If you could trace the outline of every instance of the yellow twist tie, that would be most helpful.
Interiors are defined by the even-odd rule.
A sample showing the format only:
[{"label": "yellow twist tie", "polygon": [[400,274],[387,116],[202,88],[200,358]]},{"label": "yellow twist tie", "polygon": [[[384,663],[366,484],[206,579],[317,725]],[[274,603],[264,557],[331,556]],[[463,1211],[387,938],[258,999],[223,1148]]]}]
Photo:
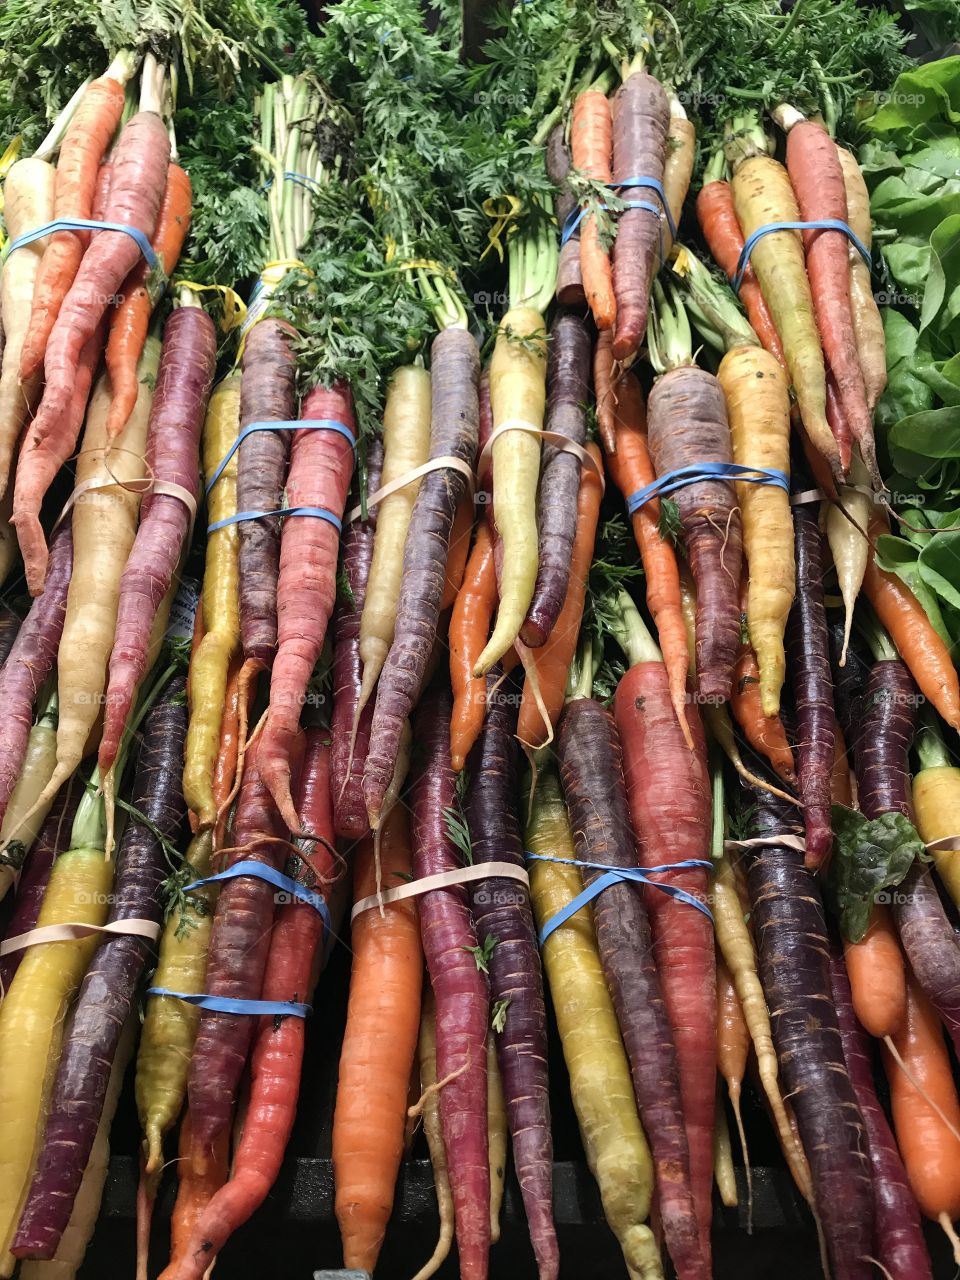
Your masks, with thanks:
[{"label": "yellow twist tie", "polygon": [[[22,143],[22,137],[18,133],[11,141],[0,158],[0,182],[4,179],[18,158]],[[2,225],[0,225],[0,249],[5,244],[6,238]],[[3,195],[0,191],[0,214],[3,210]]]},{"label": "yellow twist tie", "polygon": [[216,284],[200,284],[192,281],[178,280],[176,286],[197,294],[208,292],[213,292],[221,294],[224,300],[224,311],[220,323],[221,332],[227,333],[242,325],[246,317],[247,310],[246,305],[237,292],[228,286]]},{"label": "yellow twist tie", "polygon": [[672,264],[671,264],[673,272],[682,278],[688,274],[690,270],[690,259],[688,251],[684,247],[680,246],[676,250]]},{"label": "yellow twist tie", "polygon": [[518,217],[522,209],[522,202],[512,194],[499,197],[492,197],[485,200],[481,207],[484,213],[495,222],[488,234],[488,244],[481,257],[481,262],[492,249],[496,250],[501,263],[504,259],[504,248],[500,237],[509,232],[511,225]]}]

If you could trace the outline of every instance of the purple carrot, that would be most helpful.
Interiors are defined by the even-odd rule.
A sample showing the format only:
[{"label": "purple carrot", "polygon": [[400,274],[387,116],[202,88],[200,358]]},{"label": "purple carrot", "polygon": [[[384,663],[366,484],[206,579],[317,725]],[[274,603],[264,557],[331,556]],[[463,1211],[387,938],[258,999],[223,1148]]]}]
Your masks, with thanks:
[{"label": "purple carrot", "polygon": [[[16,1257],[47,1259],[53,1258],[66,1228],[94,1142],[121,1033],[132,1008],[138,982],[152,950],[147,939],[133,935],[108,936],[95,953],[80,989],[62,1048],[40,1153],[13,1245]],[[163,915],[161,888],[167,869],[161,840],[174,840],[186,816],[181,783],[187,720],[184,678],[174,677],[146,718],[132,798],[133,810],[120,842],[108,923],[141,918],[161,924]]]},{"label": "purple carrot", "polygon": [[[97,760],[102,776],[113,766],[137,688],[147,669],[151,638],[156,616],[181,560],[191,526],[191,515],[181,497],[155,490],[142,498],[138,531],[121,578],[114,644],[109,663],[103,731]],[[167,320],[148,429],[145,473],[157,481],[181,486],[197,501],[199,494],[199,443],[216,365],[217,339],[214,323],[201,307],[190,305],[178,307]]]},{"label": "purple carrot", "polygon": [[[240,609],[241,639],[248,675],[270,667],[277,647],[277,590],[280,550],[280,517],[264,516],[239,523]],[[264,319],[252,327],[247,334],[243,354],[240,415],[241,429],[255,422],[293,420],[296,408],[295,365],[291,342],[292,328],[277,319]],[[246,438],[239,448],[237,499],[239,512],[271,512],[280,509],[292,434],[289,430],[257,431]]]},{"label": "purple carrot", "polygon": [[[490,1237],[486,1047],[489,1007],[488,982],[476,962],[477,936],[470,913],[467,887],[460,885],[431,890],[419,897],[422,943],[437,1007],[437,1077],[447,1082],[440,1092],[440,1113],[449,1170],[462,1280],[487,1280]],[[449,820],[456,807],[455,776],[451,768],[449,730],[452,700],[445,683],[432,684],[415,717],[414,734],[420,764],[411,789],[413,868],[416,879],[455,869],[463,864],[450,835]]]},{"label": "purple carrot", "polygon": [[[781,843],[754,847],[748,866],[747,882],[760,976],[770,1011],[772,1034],[785,1086],[811,1167],[817,1211],[830,1256],[834,1280],[871,1280],[874,1270],[872,1263],[874,1198],[864,1125],[844,1059],[837,1013],[831,998],[829,950],[825,919],[817,881],[804,865],[802,853]],[[741,782],[742,803],[752,816],[752,838],[800,834],[795,810],[787,801],[763,789]]]},{"label": "purple carrot", "polygon": [[930,1261],[923,1235],[919,1212],[890,1125],[876,1095],[870,1049],[870,1039],[854,1015],[850,985],[840,945],[832,940],[830,953],[831,995],[837,1014],[845,1062],[865,1127],[872,1171],[878,1260],[892,1277],[908,1277],[912,1280],[932,1280]]},{"label": "purple carrot", "polygon": [[[376,827],[386,792],[394,775],[402,727],[420,695],[437,630],[451,529],[457,506],[466,489],[467,480],[458,470],[443,468],[428,473],[421,482],[413,509],[406,539],[394,637],[379,680],[363,782],[364,798],[372,826]],[[478,405],[479,354],[475,339],[464,329],[453,328],[441,331],[431,346],[432,391],[430,457],[456,456],[472,467],[477,449],[479,412]]]},{"label": "purple carrot", "polygon": [[[637,1104],[653,1155],[664,1238],[680,1280],[707,1280],[711,1271],[703,1256],[691,1188],[689,1154],[680,1092],[678,1062],[654,959],[650,926],[639,883],[618,880],[602,891],[592,904],[600,959],[614,1003],[631,1070]],[[612,866],[637,868],[638,861],[623,777],[621,748],[612,714],[594,699],[578,698],[566,704],[559,723],[558,749],[561,779],[570,816],[578,860]],[[604,873],[584,867],[583,880],[587,886]]]},{"label": "purple carrot", "polygon": [[5,663],[15,641],[21,625],[21,620],[20,616],[3,603],[0,607],[0,666]]},{"label": "purple carrot", "polygon": [[[366,521],[358,519],[347,525],[341,545],[342,568],[347,589],[339,594],[334,621],[333,691],[330,770],[335,832],[342,839],[359,839],[368,831],[369,825],[362,790],[362,780],[373,714],[373,703],[368,701],[360,717],[351,755],[351,734],[362,682],[362,665],[359,649],[359,629],[373,552],[378,507],[370,507]],[[383,457],[382,439],[376,438],[368,443],[366,461],[366,490],[370,495],[379,487]],[[352,506],[360,503],[359,475],[350,500]]]},{"label": "purple carrot", "polygon": [[[58,794],[25,861],[13,900],[14,906],[3,934],[8,938],[28,932],[36,925],[51,870],[56,856],[68,849],[73,821],[83,788],[78,782],[65,785]],[[0,991],[7,991],[24,955],[24,951],[17,951],[0,958]]]},{"label": "purple carrot", "polygon": [[[523,642],[532,647],[543,645],[552,631],[566,596],[575,530],[581,465],[576,456],[544,441],[538,498],[539,562],[533,597],[520,633]],[[561,314],[552,323],[549,347],[545,427],[583,445],[586,431],[586,409],[589,393],[591,342],[583,320],[573,314]]]},{"label": "purple carrot", "polygon": [[3,708],[3,728],[0,732],[0,822],[18,779],[25,755],[33,717],[33,707],[41,686],[52,671],[61,638],[73,561],[72,529],[70,520],[65,520],[57,528],[51,540],[50,554],[43,592],[34,600],[0,673],[0,704]]},{"label": "purple carrot", "polygon": [[844,647],[845,631],[843,615],[835,614],[828,618],[829,649],[837,719],[846,741],[848,751],[852,753],[858,730],[861,704],[872,660],[856,629],[851,635],[845,664],[841,668],[839,661]]},{"label": "purple carrot", "polygon": [[793,508],[796,571],[796,592],[788,620],[787,637],[787,657],[794,694],[797,738],[796,755],[798,781],[804,816],[806,850],[805,864],[812,871],[817,871],[831,852],[831,780],[835,751],[835,718],[827,625],[823,599],[824,562],[821,535],[815,508],[805,504]]},{"label": "purple carrot", "polygon": [[[505,1002],[503,1027],[496,1040],[514,1159],[541,1280],[556,1280],[559,1257],[552,1207],[552,1147],[547,1068],[547,1032],[542,973],[528,889],[517,881],[493,878],[477,882],[471,898],[477,937],[482,946],[488,938],[496,939],[487,959],[492,1002]],[[468,757],[466,811],[474,863],[505,861],[523,868],[523,846],[517,816],[518,745],[515,735],[518,699],[507,684],[493,689],[502,674],[498,665],[487,675],[488,711],[481,735]]]},{"label": "purple carrot", "polygon": [[[617,233],[612,252],[612,269],[617,312],[612,351],[616,360],[625,361],[636,354],[645,335],[649,294],[655,267],[659,261],[661,220],[657,213],[645,208],[628,208],[619,214]],[[659,82],[644,70],[627,76],[613,99],[613,179],[615,184],[648,177],[662,183],[670,112],[667,96]],[[654,191],[640,187],[620,187],[616,194],[626,201],[641,201],[659,211],[661,203]]]},{"label": "purple carrot", "polygon": [[[549,134],[545,156],[547,173],[556,190],[555,203],[555,216],[561,232],[570,214],[577,208],[577,202],[569,183],[568,177],[571,167],[571,158],[565,138],[565,126],[559,123]],[[578,231],[574,232],[561,247],[557,274],[556,299],[561,305],[583,307],[586,303],[580,268],[580,239]]]},{"label": "purple carrot", "polygon": [[[907,667],[899,660],[877,661],[871,669],[861,709],[859,729],[855,742],[855,766],[861,811],[870,820],[887,813],[901,813],[913,823],[909,776],[908,754],[914,734],[918,692]],[[920,986],[940,1015],[955,1047],[960,1054],[960,945],[926,866],[916,860],[894,895],[893,909],[901,942]]]},{"label": "purple carrot", "polygon": [[[740,644],[739,584],[742,558],[742,526],[733,484],[720,479],[686,484],[672,495],[678,506],[691,571],[697,588],[696,629],[696,659],[699,695],[706,703],[726,702],[731,696],[733,671]],[[707,463],[731,463],[732,447],[722,388],[715,377],[691,364],[672,369],[655,382],[648,400],[648,433],[651,456],[658,476],[682,467]]]},{"label": "purple carrot", "polygon": [[[209,942],[205,994],[228,998],[259,999],[269,950],[275,906],[275,890],[265,880],[245,875],[224,881],[219,893]],[[188,1094],[193,1137],[206,1150],[229,1123],[256,1026],[255,1017],[203,1009],[189,1071]],[[233,846],[227,864],[253,860],[281,870],[289,848],[278,812],[257,767],[258,738],[248,748],[232,831]],[[293,769],[294,786],[299,772],[299,756]]]}]

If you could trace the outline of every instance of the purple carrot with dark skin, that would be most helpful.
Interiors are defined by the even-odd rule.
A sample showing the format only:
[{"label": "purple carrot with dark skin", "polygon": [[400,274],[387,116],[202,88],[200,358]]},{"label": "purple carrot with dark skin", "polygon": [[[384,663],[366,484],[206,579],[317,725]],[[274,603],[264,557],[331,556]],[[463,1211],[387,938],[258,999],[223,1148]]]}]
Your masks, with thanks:
[{"label": "purple carrot with dark skin", "polygon": [[[246,874],[221,883],[209,944],[205,993],[229,998],[260,999],[275,909],[275,889],[267,882]],[[209,1150],[217,1136],[229,1124],[236,1094],[256,1028],[256,1019],[246,1015],[202,1010],[188,1078],[188,1097],[194,1138],[200,1150]],[[240,861],[257,861],[281,870],[289,848],[279,815],[257,767],[258,739],[249,745],[232,830],[233,848],[229,851],[228,866]],[[301,740],[292,772],[296,786],[303,746]]]},{"label": "purple carrot with dark skin", "polygon": [[[854,754],[860,809],[869,820],[887,813],[900,813],[913,823],[908,755],[915,731],[916,708],[919,695],[906,665],[899,660],[880,660],[872,667],[864,696]],[[894,896],[893,910],[901,943],[920,986],[939,1013],[956,1050],[960,1054],[960,944],[925,864],[915,860]]]},{"label": "purple carrot with dark skin", "polygon": [[845,1062],[865,1127],[872,1170],[878,1260],[892,1277],[908,1277],[912,1280],[932,1280],[930,1261],[923,1235],[917,1203],[911,1191],[894,1136],[875,1090],[870,1039],[856,1018],[842,949],[837,941],[831,940],[830,958],[831,996],[837,1015]]},{"label": "purple carrot with dark skin", "polygon": [[[492,1003],[505,1002],[502,1028],[495,1036],[516,1168],[541,1280],[555,1280],[559,1272],[559,1255],[552,1209],[552,1145],[547,1067],[547,1024],[539,951],[528,890],[517,881],[493,878],[477,882],[471,897],[478,942],[495,939],[487,960]],[[498,664],[487,676],[489,706],[481,735],[468,757],[468,786],[465,807],[474,864],[503,860],[524,867],[523,846],[517,815],[519,745],[515,736],[518,701],[508,685],[492,692],[502,673]]]},{"label": "purple carrot with dark skin", "polygon": [[41,687],[53,669],[62,633],[73,562],[72,526],[70,520],[65,520],[57,528],[52,537],[46,578],[43,591],[33,602],[0,673],[0,705],[4,710],[0,741],[0,822],[21,771],[33,720],[33,708]]},{"label": "purple carrot with dark skin", "polygon": [[[566,598],[575,528],[581,464],[577,457],[545,440],[542,451],[538,500],[538,522],[539,560],[534,594],[519,636],[524,643],[534,648],[546,643]],[[545,428],[584,445],[586,429],[586,406],[590,392],[591,341],[583,320],[572,314],[559,314],[552,324],[548,352]]]},{"label": "purple carrot with dark skin", "polygon": [[862,700],[866,685],[871,659],[856,629],[851,635],[845,664],[841,667],[839,661],[844,649],[845,630],[843,616],[832,612],[827,621],[830,660],[837,718],[851,756],[856,738]]},{"label": "purple carrot with dark skin", "polygon": [[[653,955],[651,931],[639,884],[619,880],[603,890],[592,904],[599,953],[623,1037],[639,1111],[653,1156],[664,1239],[680,1280],[708,1280],[711,1269],[703,1256],[691,1188],[689,1154],[681,1100],[677,1057]],[[612,713],[592,698],[578,697],[567,704],[559,721],[558,750],[561,777],[578,859],[610,866],[637,867],[638,861],[623,777],[621,749]],[[587,886],[604,873],[584,867],[583,880]]]},{"label": "purple carrot with dark skin", "polygon": [[[53,1258],[66,1228],[92,1150],[122,1029],[132,1008],[138,983],[152,950],[147,938],[133,935],[108,936],[95,953],[80,989],[62,1048],[40,1153],[13,1245],[16,1257],[47,1259]],[[137,918],[162,923],[163,909],[161,886],[168,872],[161,840],[174,841],[186,817],[181,784],[187,717],[184,677],[174,677],[146,717],[131,804],[144,821],[131,814],[120,842],[108,924]]]},{"label": "purple carrot with dark skin", "polygon": [[[440,1092],[440,1113],[454,1208],[455,1226],[462,1280],[487,1280],[490,1242],[490,1179],[488,1162],[486,1041],[489,1021],[488,981],[476,962],[478,938],[471,915],[467,886],[456,885],[427,892],[418,898],[424,955],[437,1003],[437,1078],[446,1082]],[[413,869],[416,879],[456,869],[463,864],[449,833],[449,814],[456,811],[456,781],[450,762],[449,728],[452,700],[445,682],[436,682],[421,703],[414,722],[414,740],[419,748],[420,765],[411,789]]]},{"label": "purple carrot with dark skin", "polygon": [[21,617],[7,606],[3,604],[0,608],[0,665],[6,662],[15,641],[21,625]]},{"label": "purple carrot with dark skin", "polygon": [[[351,749],[352,730],[362,682],[362,663],[359,650],[359,629],[373,552],[378,507],[369,508],[366,520],[357,519],[346,526],[341,545],[342,570],[349,593],[340,591],[334,619],[333,686],[330,768],[335,833],[343,839],[358,839],[367,833],[369,825],[362,789],[363,772],[369,744],[374,705],[370,700],[363,709]],[[376,438],[368,442],[366,460],[366,487],[369,495],[379,487],[383,458],[382,439]],[[360,503],[359,475],[350,500],[351,507]]]},{"label": "purple carrot with dark skin", "polygon": [[[617,313],[612,352],[616,360],[624,361],[636,354],[645,335],[649,294],[655,268],[659,260],[661,217],[647,209],[629,208],[619,214],[616,239],[612,251],[613,282],[617,305]],[[659,82],[645,70],[628,74],[613,98],[613,180],[615,185],[638,178],[650,178],[662,183],[670,110],[667,95]],[[658,209],[661,202],[653,191],[640,187],[619,187],[616,194],[626,201],[642,201]]]},{"label": "purple carrot with dark skin", "polygon": [[[363,781],[363,792],[371,826],[376,827],[386,792],[393,777],[403,724],[419,698],[435,638],[443,593],[449,540],[457,507],[466,490],[466,477],[453,468],[441,468],[424,475],[415,501],[406,538],[394,637],[379,680]],[[479,353],[475,340],[465,329],[451,328],[440,331],[431,347],[431,384],[432,412],[430,458],[454,455],[473,468],[477,446],[479,415],[478,401]]]},{"label": "purple carrot with dark skin", "polygon": [[[802,853],[785,845],[774,843],[750,850],[747,879],[754,936],[757,941],[760,976],[770,1012],[772,1034],[784,1083],[784,1096],[790,1100],[813,1177],[815,1204],[831,1261],[834,1280],[870,1280],[875,1271],[872,1263],[874,1200],[864,1125],[845,1063],[837,1016],[831,997],[829,951],[824,912],[816,880],[804,866]],[[751,819],[751,838],[801,834],[794,807],[782,798],[740,781],[741,804]]]},{"label": "purple carrot with dark skin", "polygon": [[786,649],[795,702],[797,739],[796,754],[797,775],[804,816],[806,852],[805,865],[812,871],[818,871],[832,848],[831,809],[831,780],[835,750],[835,714],[826,617],[823,599],[824,557],[816,507],[808,504],[793,507],[796,572],[796,592],[788,619]]},{"label": "purple carrot with dark skin", "polygon": [[[33,929],[36,924],[55,857],[68,849],[73,822],[83,789],[78,782],[61,788],[25,861],[15,895],[9,895],[14,906],[3,934],[7,938],[17,936]],[[18,950],[0,958],[0,992],[8,990],[25,952]]]},{"label": "purple carrot with dark skin", "polygon": [[[546,172],[556,188],[554,210],[558,226],[562,230],[569,216],[578,206],[567,177],[571,168],[571,158],[565,136],[564,124],[557,124],[549,135],[545,155]],[[581,307],[587,304],[580,269],[580,236],[575,230],[560,249],[555,298],[560,305]]]},{"label": "purple carrot with dark skin", "polygon": [[[143,495],[138,532],[121,578],[114,645],[109,663],[103,731],[97,760],[102,776],[113,766],[134,697],[146,671],[154,622],[182,557],[191,524],[191,514],[181,497],[155,490]],[[159,482],[176,485],[186,490],[196,503],[199,495],[199,444],[216,365],[217,337],[214,322],[200,306],[182,304],[167,319],[148,430],[145,473]]]},{"label": "purple carrot with dark skin", "polygon": [[[246,667],[245,684],[259,671],[270,667],[277,647],[277,589],[280,553],[280,517],[264,516],[239,523],[240,607],[241,638]],[[293,331],[285,322],[268,318],[254,325],[247,334],[243,354],[240,419],[241,429],[254,422],[289,421],[296,417],[295,364],[291,342]],[[238,451],[237,512],[271,512],[280,509],[290,447],[291,430],[258,431],[245,438]]]},{"label": "purple carrot with dark skin", "polygon": [[[670,495],[678,508],[691,569],[697,587],[696,654],[699,693],[706,702],[727,702],[731,695],[734,666],[740,643],[739,583],[742,557],[742,527],[733,483],[721,480],[707,480],[685,485]],[[657,475],[695,464],[732,462],[732,447],[723,393],[715,377],[691,364],[681,364],[665,373],[654,384],[647,403],[647,423],[650,451]]]}]

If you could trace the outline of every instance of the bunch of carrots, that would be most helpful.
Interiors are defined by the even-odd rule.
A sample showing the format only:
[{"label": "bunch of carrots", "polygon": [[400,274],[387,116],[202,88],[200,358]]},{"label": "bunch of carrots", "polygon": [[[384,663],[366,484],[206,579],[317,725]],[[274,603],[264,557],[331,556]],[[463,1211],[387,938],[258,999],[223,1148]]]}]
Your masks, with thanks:
[{"label": "bunch of carrots", "polygon": [[[714,1182],[724,1205],[753,1197],[741,1098],[753,1086],[817,1230],[825,1272],[838,1280],[933,1275],[922,1219],[939,1225],[959,1263],[960,1031],[958,675],[949,651],[907,582],[879,567],[874,548],[888,521],[872,418],[887,379],[882,322],[870,288],[871,216],[859,163],[815,113],[779,101],[720,122],[700,148],[670,36],[648,14],[569,52],[525,119],[493,139],[545,175],[523,194],[453,190],[417,150],[466,108],[458,61],[400,0],[380,16],[343,0],[330,13],[352,60],[363,45],[382,103],[345,76],[338,102],[317,78],[331,50],[269,66],[249,107],[260,189],[248,193],[260,258],[245,308],[232,288],[189,280],[191,179],[177,159],[179,62],[123,49],[65,104],[34,154],[13,163],[4,181],[0,478],[31,598],[24,616],[0,615],[0,900],[0,1275],[75,1276],[99,1214],[112,1116],[130,1062],[143,1144],[136,1245],[139,1276],[149,1275],[153,1210],[165,1175],[178,1181],[164,1280],[201,1280],[275,1187],[292,1133],[318,980],[338,933],[349,928],[353,960],[333,1127],[335,1202],[345,1266],[376,1273],[404,1162],[421,1120],[435,1176],[440,1231],[416,1279],[439,1273],[455,1244],[464,1280],[493,1275],[509,1154],[540,1280],[562,1275],[555,1219],[548,1016],[554,1017],[584,1152],[630,1277],[710,1280]],[[484,344],[453,245],[481,211],[502,262],[506,305]],[[345,278],[382,314],[345,315]],[[364,244],[329,215],[359,201]],[[384,328],[393,339],[380,370],[368,358]],[[434,56],[439,70],[429,102],[418,78]],[[413,94],[424,102],[423,137],[406,110]],[[729,1115],[747,1178],[734,1177]]]}]

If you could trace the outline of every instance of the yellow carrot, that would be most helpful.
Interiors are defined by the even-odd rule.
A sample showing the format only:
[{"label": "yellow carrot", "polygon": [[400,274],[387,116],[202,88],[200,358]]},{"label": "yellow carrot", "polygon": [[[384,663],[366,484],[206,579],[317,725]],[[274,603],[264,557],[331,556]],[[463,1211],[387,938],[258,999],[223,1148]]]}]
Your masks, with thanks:
[{"label": "yellow carrot", "polygon": [[[913,778],[913,799],[918,831],[923,841],[929,844],[952,837],[960,837],[960,768],[953,765],[942,739],[930,720],[924,725],[917,741],[921,767]],[[960,841],[956,850],[931,850],[937,872],[954,903],[960,906]]]},{"label": "yellow carrot", "polygon": [[434,1087],[437,1082],[436,1049],[436,1004],[432,989],[425,983],[422,1006],[420,1036],[418,1049],[421,1088],[423,1097],[423,1120],[433,1173],[439,1218],[439,1236],[433,1253],[428,1261],[414,1276],[414,1280],[428,1280],[442,1265],[450,1251],[454,1235],[454,1210],[440,1116],[438,1093]]},{"label": "yellow carrot", "polygon": [[[677,96],[671,93],[669,98],[670,108],[663,176],[663,185],[668,207],[675,226],[679,226],[684,204],[690,185],[696,153],[696,131]],[[666,261],[672,248],[673,240],[666,218],[661,225],[662,242],[661,261]]]},{"label": "yellow carrot", "polygon": [[[536,434],[523,430],[509,430],[498,436],[493,444],[494,517],[504,550],[500,600],[494,630],[474,669],[474,677],[482,677],[515,643],[533,596],[539,562],[536,505],[542,443]],[[501,321],[490,367],[490,390],[494,432],[508,422],[523,422],[542,429],[545,406],[546,336],[544,316],[530,306],[512,307]]]},{"label": "yellow carrot", "polygon": [[730,1209],[738,1205],[738,1196],[732,1156],[732,1148],[730,1134],[725,1110],[718,1096],[716,1107],[716,1119],[714,1129],[714,1175],[722,1204]]},{"label": "yellow carrot", "polygon": [[48,784],[56,763],[57,698],[54,692],[30,732],[21,771],[0,824],[0,844],[6,851],[7,860],[0,865],[0,899],[6,894],[14,882],[16,873],[37,837],[55,798],[52,794],[39,808],[36,801]]},{"label": "yellow carrot", "polygon": [[487,1078],[488,1090],[487,1107],[488,1153],[490,1173],[491,1203],[491,1243],[496,1243],[500,1237],[500,1213],[504,1194],[507,1153],[507,1138],[508,1128],[505,1099],[497,1058],[494,1033],[490,1032],[487,1042]]},{"label": "yellow carrot", "polygon": [[869,474],[858,453],[854,450],[848,474],[852,484],[838,487],[838,502],[825,503],[825,530],[833,559],[845,612],[844,639],[839,665],[845,665],[856,601],[862,585],[868,559],[869,545],[866,534],[872,509]]},{"label": "yellow carrot", "polygon": [[19,556],[19,547],[15,530],[10,521],[12,510],[13,490],[9,486],[0,501],[0,587],[4,584]]},{"label": "yellow carrot", "polygon": [[[766,716],[778,715],[785,670],[784,634],[796,584],[791,512],[788,493],[778,486],[738,482],[736,488],[742,515],[744,546],[749,569],[747,616],[749,635],[758,660],[762,709]],[[726,399],[734,461],[744,466],[779,470],[789,475],[790,406],[785,373],[776,358],[761,347],[739,347],[725,354],[717,374]]]}]

